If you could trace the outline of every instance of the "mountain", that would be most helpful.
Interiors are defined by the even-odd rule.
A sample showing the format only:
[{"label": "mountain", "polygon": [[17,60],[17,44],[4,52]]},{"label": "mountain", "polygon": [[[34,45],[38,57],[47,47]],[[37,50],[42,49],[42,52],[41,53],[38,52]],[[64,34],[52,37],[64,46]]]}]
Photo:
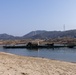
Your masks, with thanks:
[{"label": "mountain", "polygon": [[4,34],[0,34],[0,39],[3,40],[12,39],[16,38],[14,36],[6,34],[5,32]]},{"label": "mountain", "polygon": [[35,39],[47,39],[52,38],[65,37],[71,37],[76,38],[76,30],[70,30],[66,31],[33,31],[23,36],[23,38],[26,38],[24,39],[28,38],[32,39],[30,38]]},{"label": "mountain", "polygon": [[[22,37],[26,38],[39,39],[47,39],[52,38],[56,38],[61,35],[62,32],[60,31],[39,31],[39,33],[38,33],[35,31],[32,33],[36,33],[35,32],[37,33],[35,35],[31,35],[31,37],[29,32],[27,35],[26,35]],[[26,36],[29,35],[29,37]]]},{"label": "mountain", "polygon": [[69,37],[76,38],[76,30],[72,30],[62,31],[50,31],[40,30],[36,30],[38,31],[33,31],[21,37],[17,36],[14,36],[6,34],[0,34],[0,40],[6,40],[11,39],[9,40],[14,39],[48,39],[52,38],[65,37]]},{"label": "mountain", "polygon": [[23,36],[23,38],[29,39],[27,38],[32,38],[36,35],[39,35],[44,33],[48,31],[41,30],[43,31],[40,30],[36,30],[38,31],[33,31]]}]

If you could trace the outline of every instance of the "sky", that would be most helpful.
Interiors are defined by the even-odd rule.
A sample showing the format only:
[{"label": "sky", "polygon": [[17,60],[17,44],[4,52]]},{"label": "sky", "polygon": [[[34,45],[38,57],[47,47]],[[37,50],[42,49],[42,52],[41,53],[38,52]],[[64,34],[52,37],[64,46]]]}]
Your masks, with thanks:
[{"label": "sky", "polygon": [[55,30],[58,31],[63,31],[64,29],[64,24],[65,26],[65,30],[67,30],[76,29],[76,0],[0,0],[0,34],[5,33],[12,35],[18,36],[22,36],[30,32],[31,31],[40,30],[55,31]]}]

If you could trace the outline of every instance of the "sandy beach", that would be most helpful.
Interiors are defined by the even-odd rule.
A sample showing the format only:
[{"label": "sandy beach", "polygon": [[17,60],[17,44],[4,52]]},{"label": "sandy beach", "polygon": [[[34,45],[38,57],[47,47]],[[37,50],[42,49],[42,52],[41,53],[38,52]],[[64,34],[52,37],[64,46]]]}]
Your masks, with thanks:
[{"label": "sandy beach", "polygon": [[0,53],[0,75],[76,75],[76,63],[64,62],[62,61],[52,60],[44,58],[30,57],[20,56],[7,53],[1,52]]}]

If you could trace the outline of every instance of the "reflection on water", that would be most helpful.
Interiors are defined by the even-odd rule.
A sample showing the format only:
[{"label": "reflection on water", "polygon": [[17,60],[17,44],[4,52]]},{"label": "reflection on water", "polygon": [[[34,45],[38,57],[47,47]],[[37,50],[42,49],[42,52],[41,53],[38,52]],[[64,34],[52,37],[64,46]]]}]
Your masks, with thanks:
[{"label": "reflection on water", "polygon": [[76,62],[76,48],[62,48],[48,49],[6,49],[0,48],[0,51],[5,52],[11,53],[19,55],[28,56],[41,57],[43,57],[53,59],[61,60],[73,62]]}]

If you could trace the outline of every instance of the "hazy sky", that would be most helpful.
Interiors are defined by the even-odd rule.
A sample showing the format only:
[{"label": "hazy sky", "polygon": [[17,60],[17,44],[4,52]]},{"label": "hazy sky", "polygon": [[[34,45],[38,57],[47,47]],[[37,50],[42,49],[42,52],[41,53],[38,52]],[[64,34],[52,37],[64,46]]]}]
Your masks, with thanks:
[{"label": "hazy sky", "polygon": [[63,30],[63,26],[65,23],[65,29],[67,30],[72,29],[76,29],[76,0],[0,0],[0,34],[3,33],[7,33],[13,35],[18,35],[20,36],[25,34],[31,31],[38,30],[46,30],[51,31],[55,30],[60,31],[58,30]]}]

